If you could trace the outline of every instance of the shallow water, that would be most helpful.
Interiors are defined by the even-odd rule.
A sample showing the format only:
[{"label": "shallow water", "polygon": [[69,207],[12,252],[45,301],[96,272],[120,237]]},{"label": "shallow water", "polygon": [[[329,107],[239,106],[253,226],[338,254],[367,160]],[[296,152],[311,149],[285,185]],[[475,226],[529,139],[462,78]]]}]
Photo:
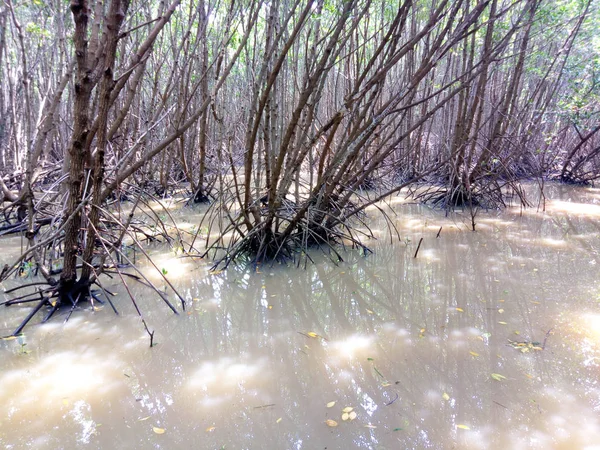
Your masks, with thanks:
[{"label": "shallow water", "polygon": [[[471,232],[469,215],[445,216],[442,212],[403,202],[395,205],[401,240],[391,237],[373,213],[372,228],[379,238],[368,243],[376,252],[366,258],[355,252],[341,253],[346,261],[335,264],[327,256],[315,254],[306,269],[278,266],[210,273],[210,262],[176,258],[173,253],[151,248],[158,265],[188,302],[188,310],[176,317],[155,294],[131,280],[127,283],[158,343],[153,349],[129,299],[116,279],[103,282],[106,287],[120,293],[115,303],[121,314],[118,318],[107,305],[98,311],[78,310],[65,325],[61,316],[49,324],[28,326],[22,338],[0,341],[0,447],[11,449],[103,448],[310,449],[414,449],[600,448],[600,348],[600,288],[598,278],[600,263],[600,189],[549,187],[545,212],[533,209],[477,214],[477,232]],[[26,307],[0,308],[0,335],[9,334],[29,311]],[[143,271],[158,286],[165,289],[174,305],[179,301],[149,265]],[[16,253],[19,239],[2,240],[4,258]],[[343,408],[354,408],[347,414],[355,419],[342,420]],[[178,218],[194,223],[188,210]],[[424,239],[416,259],[414,254],[420,237]],[[526,343],[514,349],[510,341]]]}]

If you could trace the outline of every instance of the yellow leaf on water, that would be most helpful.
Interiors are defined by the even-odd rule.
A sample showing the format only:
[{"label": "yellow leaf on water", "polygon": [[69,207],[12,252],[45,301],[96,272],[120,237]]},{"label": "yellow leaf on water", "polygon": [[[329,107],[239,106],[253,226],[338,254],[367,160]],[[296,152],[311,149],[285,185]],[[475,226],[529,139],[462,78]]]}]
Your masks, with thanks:
[{"label": "yellow leaf on water", "polygon": [[206,428],[205,432],[211,432],[217,428],[215,426],[211,426],[211,427]]},{"label": "yellow leaf on water", "polygon": [[307,332],[306,334],[310,337],[314,338],[318,337],[318,334],[314,332]]},{"label": "yellow leaf on water", "polygon": [[5,340],[7,341],[17,339],[17,336],[7,336],[0,339]]},{"label": "yellow leaf on water", "polygon": [[374,314],[374,312],[372,310],[366,309],[366,312],[369,314]]},{"label": "yellow leaf on water", "polygon": [[329,408],[333,407],[336,403],[336,401],[332,401],[326,404],[327,408]]},{"label": "yellow leaf on water", "polygon": [[138,421],[144,421],[148,420],[151,416],[148,416],[138,419]]},{"label": "yellow leaf on water", "polygon": [[280,419],[279,417],[276,421],[276,423],[280,423],[282,420],[281,416]]},{"label": "yellow leaf on water", "polygon": [[502,309],[498,309],[498,313],[500,313],[500,314],[504,313],[504,309],[500,308]]},{"label": "yellow leaf on water", "polygon": [[446,401],[450,400],[450,397],[445,391],[442,396],[442,398]]},{"label": "yellow leaf on water", "polygon": [[466,425],[459,424],[458,423],[457,428],[467,430],[471,430],[469,429],[471,428]]},{"label": "yellow leaf on water", "polygon": [[334,427],[338,426],[338,424],[335,420],[329,419],[328,419],[324,422],[330,427]]},{"label": "yellow leaf on water", "polygon": [[349,418],[349,414],[347,413],[343,413],[341,417],[343,421],[347,421]]},{"label": "yellow leaf on water", "polygon": [[345,413],[351,413],[349,412],[353,411],[353,407],[348,407],[350,406],[346,407],[341,411]]},{"label": "yellow leaf on water", "polygon": [[154,433],[159,434],[164,434],[166,430],[162,428],[157,427],[153,427],[153,429]]},{"label": "yellow leaf on water", "polygon": [[493,373],[491,374],[491,378],[492,378],[497,381],[501,381],[507,378],[501,374]]},{"label": "yellow leaf on water", "polygon": [[354,411],[353,411],[349,413],[349,419],[352,420],[356,419],[357,415],[358,414]]},{"label": "yellow leaf on water", "polygon": [[473,351],[469,351],[469,352],[472,356],[477,357],[479,356],[479,354]]},{"label": "yellow leaf on water", "polygon": [[460,312],[464,312],[465,311],[461,308],[457,307],[456,310],[456,311]]},{"label": "yellow leaf on water", "polygon": [[498,322],[498,323],[503,325],[507,325],[507,322],[501,321]]}]

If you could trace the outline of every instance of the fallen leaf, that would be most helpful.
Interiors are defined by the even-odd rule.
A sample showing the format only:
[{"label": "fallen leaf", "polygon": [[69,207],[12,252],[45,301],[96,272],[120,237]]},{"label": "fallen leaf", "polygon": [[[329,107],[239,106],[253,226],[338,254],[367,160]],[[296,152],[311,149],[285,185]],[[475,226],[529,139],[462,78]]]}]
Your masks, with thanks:
[{"label": "fallen leaf", "polygon": [[498,323],[503,325],[507,325],[507,322],[501,321],[498,322]]},{"label": "fallen leaf", "polygon": [[336,403],[336,401],[332,401],[326,404],[327,408],[329,408],[333,407]]},{"label": "fallen leaf", "polygon": [[507,378],[501,374],[493,373],[491,374],[491,378],[492,378],[497,381],[501,381]]},{"label": "fallen leaf", "polygon": [[7,341],[17,339],[17,336],[5,336],[7,337],[3,337],[2,340],[6,340]]},{"label": "fallen leaf", "polygon": [[148,416],[138,419],[138,421],[144,421],[148,420],[151,416]]},{"label": "fallen leaf", "polygon": [[450,400],[450,397],[445,391],[442,396],[443,400],[447,401]]},{"label": "fallen leaf", "polygon": [[310,337],[314,338],[318,337],[318,334],[314,332],[307,332],[306,334]]},{"label": "fallen leaf", "polygon": [[366,312],[369,314],[374,314],[374,312],[372,310],[366,309]]},{"label": "fallen leaf", "polygon": [[364,426],[365,428],[376,429],[377,427],[377,426],[369,424],[368,424]]},{"label": "fallen leaf", "polygon": [[206,428],[205,432],[211,432],[217,428],[215,426],[211,426],[211,427]]},{"label": "fallen leaf", "polygon": [[347,413],[343,413],[341,417],[343,421],[347,421],[349,418],[349,414]]},{"label": "fallen leaf", "polygon": [[153,427],[153,430],[155,434],[164,434],[166,430],[162,428],[157,427]]},{"label": "fallen leaf", "polygon": [[328,419],[324,422],[330,427],[334,427],[338,426],[338,424],[335,420],[329,419]]},{"label": "fallen leaf", "polygon": [[465,311],[461,308],[457,307],[456,310],[456,311],[460,312],[464,312]]},{"label": "fallen leaf", "polygon": [[458,424],[457,427],[458,428],[466,430],[470,430],[470,427],[466,426],[467,425]]},{"label": "fallen leaf", "polygon": [[279,417],[276,421],[276,423],[280,423],[282,420],[281,416],[280,419]]},{"label": "fallen leaf", "polygon": [[469,352],[472,356],[477,357],[479,356],[479,354],[473,351],[469,351]]},{"label": "fallen leaf", "polygon": [[349,413],[349,418],[352,422],[352,420],[356,419],[357,415],[358,414],[354,411],[353,411]]},{"label": "fallen leaf", "polygon": [[502,309],[498,309],[498,313],[500,313],[500,314],[504,313],[504,309],[500,308]]},{"label": "fallen leaf", "polygon": [[341,411],[345,413],[351,413],[349,412],[353,411],[353,407],[348,407],[350,406],[346,407]]}]

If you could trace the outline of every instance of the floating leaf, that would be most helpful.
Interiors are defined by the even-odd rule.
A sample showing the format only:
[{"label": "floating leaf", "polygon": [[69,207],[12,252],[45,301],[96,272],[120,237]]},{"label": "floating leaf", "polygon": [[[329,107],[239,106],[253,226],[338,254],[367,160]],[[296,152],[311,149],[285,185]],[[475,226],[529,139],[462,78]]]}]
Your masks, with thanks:
[{"label": "floating leaf", "polygon": [[458,423],[457,428],[467,430],[471,430],[469,429],[471,428],[466,425],[459,424]]},{"label": "floating leaf", "polygon": [[445,391],[442,396],[443,400],[447,401],[450,400],[450,397]]},{"label": "floating leaf", "polygon": [[329,419],[328,419],[324,422],[330,427],[334,427],[338,426],[338,424],[335,420]]},{"label": "floating leaf", "polygon": [[151,416],[148,416],[138,419],[138,421],[144,421],[148,420]]},{"label": "floating leaf", "polygon": [[366,309],[366,312],[369,314],[374,314],[374,312],[372,310]]},{"label": "floating leaf", "polygon": [[279,417],[276,421],[276,423],[280,423],[282,420],[281,416],[280,419]]},{"label": "floating leaf", "polygon": [[500,374],[496,373],[492,373],[491,376],[494,380],[498,381],[502,381],[502,380],[506,379],[506,377]]},{"label": "floating leaf", "polygon": [[336,401],[332,401],[326,404],[327,408],[329,408],[333,407],[336,403]]},{"label": "floating leaf", "polygon": [[153,430],[155,434],[164,434],[166,430],[164,428],[154,427],[153,426]]},{"label": "floating leaf", "polygon": [[206,428],[205,432],[211,432],[217,428],[215,426],[211,426],[207,428]]},{"label": "floating leaf", "polygon": [[498,322],[498,323],[503,325],[507,325],[507,322],[501,321]]},{"label": "floating leaf", "polygon": [[376,429],[377,427],[377,426],[369,424],[368,424],[364,426],[365,428]]},{"label": "floating leaf", "polygon": [[349,413],[349,418],[351,421],[355,419],[356,419],[357,415],[358,414],[354,411],[353,411]]},{"label": "floating leaf", "polygon": [[500,314],[504,313],[504,309],[500,308],[502,309],[498,309],[498,313],[500,313]]},{"label": "floating leaf", "polygon": [[349,412],[353,411],[353,407],[348,407],[350,406],[346,407],[341,411],[345,413],[351,413]]},{"label": "floating leaf", "polygon": [[309,337],[316,338],[319,336],[317,333],[313,332],[308,332],[306,333]]},{"label": "floating leaf", "polygon": [[456,311],[460,312],[464,312],[465,311],[461,308],[457,307],[456,310]]},{"label": "floating leaf", "polygon": [[479,356],[479,354],[473,351],[469,351],[469,352],[472,356],[477,357]]},{"label": "floating leaf", "polygon": [[343,413],[341,417],[343,421],[347,421],[349,418],[349,414],[347,413]]}]

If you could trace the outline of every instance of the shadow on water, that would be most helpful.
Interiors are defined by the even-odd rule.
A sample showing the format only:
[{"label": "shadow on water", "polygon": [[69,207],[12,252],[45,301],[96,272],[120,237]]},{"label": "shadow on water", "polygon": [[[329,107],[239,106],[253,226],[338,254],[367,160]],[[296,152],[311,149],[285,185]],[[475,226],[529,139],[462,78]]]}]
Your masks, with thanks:
[{"label": "shadow on water", "polygon": [[[157,347],[148,348],[148,338],[126,300],[121,301],[122,316],[114,317],[108,308],[98,312],[80,311],[65,325],[57,318],[52,324],[30,328],[25,336],[0,343],[0,405],[0,445],[6,448],[284,448],[288,449],[507,448],[582,448],[600,442],[599,395],[597,384],[600,330],[598,271],[600,190],[571,188],[550,193],[545,212],[533,210],[480,214],[476,233],[469,232],[468,214],[450,216],[415,205],[399,205],[396,218],[403,242],[372,241],[376,253],[366,259],[349,252],[346,262],[335,265],[323,256],[305,270],[279,266],[258,268],[257,273],[238,269],[211,275],[208,262],[195,263],[166,253],[154,255],[191,306],[184,315],[171,317],[155,294],[138,285],[131,285],[151,327],[156,330]],[[2,335],[29,310],[25,308],[5,308],[1,317]],[[424,241],[416,259],[414,253],[420,237]],[[385,228],[373,218],[373,229]]]}]

